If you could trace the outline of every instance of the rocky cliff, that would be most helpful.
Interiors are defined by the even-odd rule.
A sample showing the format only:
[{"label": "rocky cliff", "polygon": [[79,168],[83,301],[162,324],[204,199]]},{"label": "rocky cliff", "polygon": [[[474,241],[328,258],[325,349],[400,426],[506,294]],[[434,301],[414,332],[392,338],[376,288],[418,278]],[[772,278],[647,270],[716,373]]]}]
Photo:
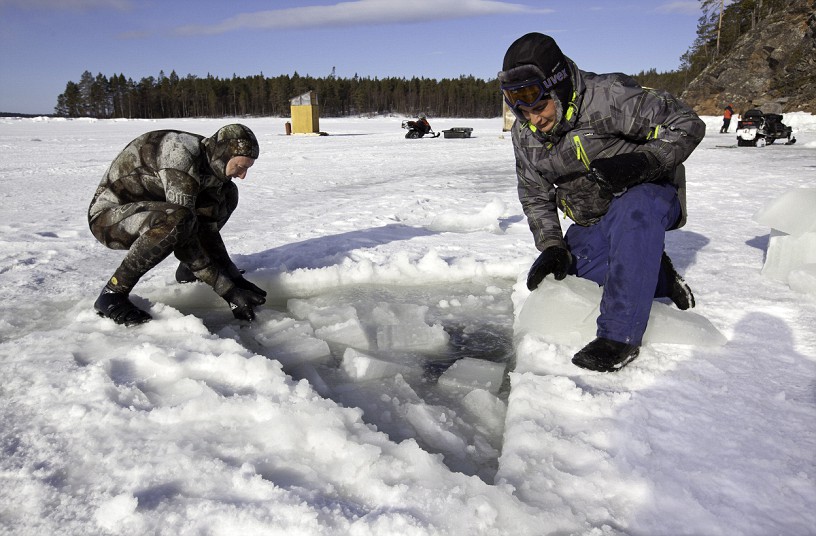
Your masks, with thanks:
[{"label": "rocky cliff", "polygon": [[816,0],[791,0],[785,10],[770,15],[758,23],[754,29],[744,34],[730,52],[710,65],[690,83],[681,98],[703,116],[721,114],[724,107],[730,103],[738,113],[748,108],[750,103],[766,112],[782,113],[792,111],[804,111],[816,113]]}]

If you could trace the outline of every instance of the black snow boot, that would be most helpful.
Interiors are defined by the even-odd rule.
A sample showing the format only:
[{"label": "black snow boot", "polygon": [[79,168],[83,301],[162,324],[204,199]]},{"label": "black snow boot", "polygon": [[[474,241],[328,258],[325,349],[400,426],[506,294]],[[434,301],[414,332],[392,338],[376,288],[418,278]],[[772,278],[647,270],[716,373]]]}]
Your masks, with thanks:
[{"label": "black snow boot", "polygon": [[670,295],[668,296],[675,305],[681,310],[686,310],[695,306],[695,301],[694,296],[690,288],[681,276],[676,272],[670,259],[664,251],[661,260],[661,271],[668,275],[670,282]]},{"label": "black snow boot", "polygon": [[572,363],[581,368],[603,372],[610,372],[618,370],[636,358],[639,353],[639,346],[631,345],[599,337],[588,344],[573,357]]},{"label": "black snow boot", "polygon": [[144,323],[152,319],[149,314],[135,306],[129,299],[128,294],[113,291],[106,286],[95,302],[94,307],[98,315],[104,317],[112,319],[115,323],[130,326]]}]

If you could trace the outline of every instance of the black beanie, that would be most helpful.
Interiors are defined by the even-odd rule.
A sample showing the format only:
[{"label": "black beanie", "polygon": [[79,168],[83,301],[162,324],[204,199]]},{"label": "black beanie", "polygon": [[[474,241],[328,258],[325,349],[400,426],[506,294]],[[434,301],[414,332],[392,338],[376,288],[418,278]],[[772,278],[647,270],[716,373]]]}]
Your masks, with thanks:
[{"label": "black beanie", "polygon": [[[571,100],[573,86],[567,59],[552,37],[536,32],[524,35],[511,44],[504,57],[503,66],[503,73],[499,73],[502,83],[522,82],[525,78],[513,80],[513,73],[507,73],[512,69],[526,65],[532,65],[538,67],[545,76],[544,83],[546,87],[554,91],[564,106]],[[510,79],[501,76],[510,74]],[[523,77],[523,69],[518,75]]]},{"label": "black beanie", "polygon": [[567,63],[564,55],[559,47],[551,37],[540,33],[528,33],[511,44],[505,55],[503,65],[503,72],[524,65],[535,65],[547,76],[555,75],[566,67]]}]

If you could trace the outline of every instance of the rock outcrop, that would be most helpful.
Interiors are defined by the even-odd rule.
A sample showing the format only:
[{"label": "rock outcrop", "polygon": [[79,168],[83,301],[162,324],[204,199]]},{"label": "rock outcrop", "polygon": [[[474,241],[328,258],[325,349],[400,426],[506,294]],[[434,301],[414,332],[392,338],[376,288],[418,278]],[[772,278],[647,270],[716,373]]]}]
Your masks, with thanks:
[{"label": "rock outcrop", "polygon": [[732,104],[737,113],[752,107],[759,107],[766,112],[781,113],[793,111],[807,111],[816,114],[816,0],[791,0],[785,10],[772,14],[760,21],[754,29],[746,33],[726,55],[711,64],[691,82],[681,98],[695,109],[697,113],[705,115],[720,115],[725,105]]}]

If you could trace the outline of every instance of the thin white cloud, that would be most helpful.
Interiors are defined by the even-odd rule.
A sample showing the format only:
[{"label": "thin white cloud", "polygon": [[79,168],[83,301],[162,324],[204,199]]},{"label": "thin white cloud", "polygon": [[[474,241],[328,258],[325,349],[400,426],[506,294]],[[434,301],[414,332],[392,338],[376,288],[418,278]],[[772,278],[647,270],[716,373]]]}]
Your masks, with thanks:
[{"label": "thin white cloud", "polygon": [[701,13],[700,3],[697,1],[677,1],[660,5],[662,6],[657,7],[657,11],[667,13],[692,14],[697,14]]},{"label": "thin white cloud", "polygon": [[13,7],[26,9],[84,11],[98,9],[108,9],[127,10],[133,8],[131,0],[0,0],[0,8],[5,7]]},{"label": "thin white cloud", "polygon": [[342,27],[377,24],[425,22],[430,21],[458,19],[490,15],[503,15],[541,13],[548,13],[554,10],[535,8],[523,4],[492,0],[415,0],[405,1],[383,0],[352,0],[328,6],[308,6],[240,14],[213,25],[188,25],[177,28],[176,33],[183,35],[218,34],[239,30],[254,29],[284,29],[313,27]]}]

